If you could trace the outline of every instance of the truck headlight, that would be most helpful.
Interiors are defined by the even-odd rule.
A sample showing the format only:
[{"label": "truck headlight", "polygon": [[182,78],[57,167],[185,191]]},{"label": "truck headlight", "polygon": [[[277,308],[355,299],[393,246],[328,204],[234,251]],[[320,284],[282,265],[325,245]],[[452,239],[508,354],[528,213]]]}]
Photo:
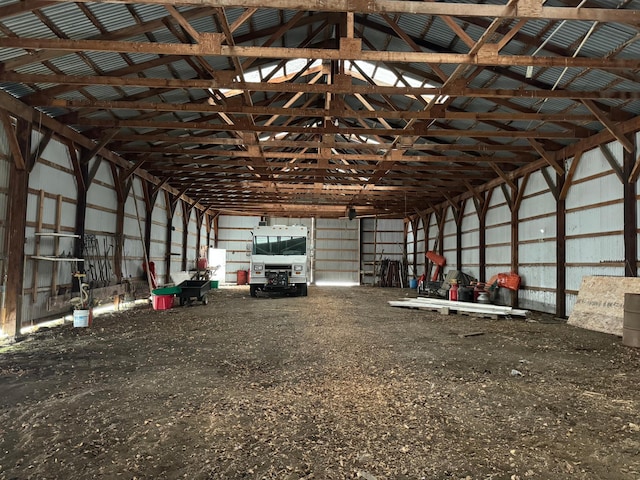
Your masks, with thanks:
[{"label": "truck headlight", "polygon": [[264,266],[263,264],[254,264],[254,271],[259,272],[261,272],[263,270]]},{"label": "truck headlight", "polygon": [[303,266],[301,265],[294,265],[294,271],[297,272],[301,272],[303,270]]}]

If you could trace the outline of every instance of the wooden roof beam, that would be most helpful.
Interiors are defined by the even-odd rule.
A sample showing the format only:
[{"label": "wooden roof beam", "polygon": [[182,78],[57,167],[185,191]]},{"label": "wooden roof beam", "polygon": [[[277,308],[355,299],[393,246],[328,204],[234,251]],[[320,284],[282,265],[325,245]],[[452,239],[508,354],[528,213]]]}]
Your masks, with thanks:
[{"label": "wooden roof beam", "polygon": [[[265,47],[260,46],[222,45],[218,34],[202,34],[200,38],[208,40],[198,44],[169,44],[146,42],[28,38],[0,37],[0,48],[19,48],[36,50],[85,51],[128,53],[144,53],[164,55],[246,57],[281,59],[315,58],[325,60],[358,60],[376,62],[445,64],[457,65],[462,64],[486,66],[518,66],[584,68],[611,70],[637,68],[637,61],[633,59],[619,59],[576,57],[540,57],[520,55],[497,55],[492,53],[484,54],[482,50],[477,55],[423,52],[355,50],[351,48],[329,49],[311,48]],[[640,17],[640,11],[623,10],[634,13]],[[470,11],[467,5],[460,4]],[[596,9],[579,9],[583,11]]]}]

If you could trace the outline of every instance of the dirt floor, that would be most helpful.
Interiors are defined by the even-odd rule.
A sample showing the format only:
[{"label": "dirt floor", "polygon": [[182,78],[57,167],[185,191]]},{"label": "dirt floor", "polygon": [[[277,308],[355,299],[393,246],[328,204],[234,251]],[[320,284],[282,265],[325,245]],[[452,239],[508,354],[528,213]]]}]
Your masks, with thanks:
[{"label": "dirt floor", "polygon": [[348,289],[311,287],[307,298],[250,298],[247,286],[212,290],[209,303],[157,311],[144,307],[98,317],[89,329],[65,326],[41,330],[13,346],[0,349],[0,479],[348,479],[640,479],[640,350],[622,346],[618,337],[582,330],[538,313],[524,319],[487,319],[389,307],[387,301],[414,294],[406,290],[359,287]]}]

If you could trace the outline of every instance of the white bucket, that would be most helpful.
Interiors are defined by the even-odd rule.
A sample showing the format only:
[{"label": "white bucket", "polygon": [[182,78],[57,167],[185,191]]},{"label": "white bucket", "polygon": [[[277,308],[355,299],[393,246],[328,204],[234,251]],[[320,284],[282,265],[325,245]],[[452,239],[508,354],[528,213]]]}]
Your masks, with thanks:
[{"label": "white bucket", "polygon": [[73,327],[89,327],[89,315],[90,311],[81,309],[79,310],[74,310],[73,315]]}]

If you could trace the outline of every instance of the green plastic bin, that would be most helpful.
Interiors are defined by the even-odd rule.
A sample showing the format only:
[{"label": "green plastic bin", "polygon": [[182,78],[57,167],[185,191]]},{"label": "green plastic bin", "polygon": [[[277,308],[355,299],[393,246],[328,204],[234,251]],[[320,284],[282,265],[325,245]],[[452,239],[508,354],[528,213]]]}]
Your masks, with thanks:
[{"label": "green plastic bin", "polygon": [[181,293],[181,288],[178,286],[173,286],[169,287],[159,288],[152,290],[152,294],[157,295],[176,295]]},{"label": "green plastic bin", "polygon": [[213,289],[217,289],[219,285],[219,281],[217,280],[211,280],[210,283],[210,288]]}]

